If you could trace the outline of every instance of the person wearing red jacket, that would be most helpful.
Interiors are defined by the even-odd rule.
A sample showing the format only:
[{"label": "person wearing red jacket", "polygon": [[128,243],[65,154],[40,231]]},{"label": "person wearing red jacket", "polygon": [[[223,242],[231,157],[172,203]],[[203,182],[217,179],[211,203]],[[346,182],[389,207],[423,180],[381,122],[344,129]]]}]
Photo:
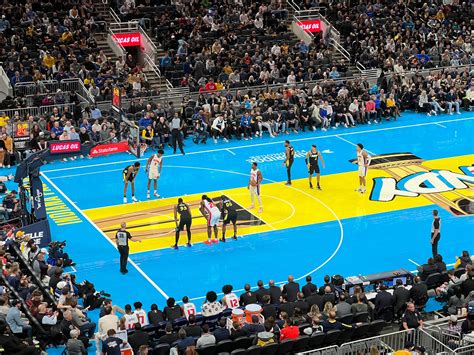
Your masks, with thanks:
[{"label": "person wearing red jacket", "polygon": [[289,339],[297,339],[299,336],[299,329],[298,327],[294,325],[293,321],[289,318],[285,320],[285,324],[283,328],[280,333],[280,341],[281,341]]},{"label": "person wearing red jacket", "polygon": [[366,121],[370,123],[371,119],[372,121],[373,119],[374,123],[377,123],[376,116],[377,118],[377,114],[375,102],[373,97],[371,95],[371,98],[369,100],[365,102],[365,117]]}]

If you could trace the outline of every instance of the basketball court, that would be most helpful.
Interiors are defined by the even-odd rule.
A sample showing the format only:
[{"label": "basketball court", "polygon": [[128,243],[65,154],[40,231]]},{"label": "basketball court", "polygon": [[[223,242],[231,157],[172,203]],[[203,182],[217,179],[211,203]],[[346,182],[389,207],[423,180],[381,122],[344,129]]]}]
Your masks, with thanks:
[{"label": "basketball court", "polygon": [[[463,249],[474,249],[472,207],[474,196],[474,118],[471,113],[453,116],[428,117],[406,112],[399,121],[324,132],[295,134],[218,144],[196,145],[187,139],[184,155],[171,155],[166,149],[158,191],[162,198],[146,199],[147,175],[143,169],[150,152],[146,152],[135,184],[138,203],[122,204],[122,170],[138,159],[126,153],[89,160],[50,164],[42,169],[46,203],[55,239],[68,239],[68,248],[77,264],[78,279],[89,279],[112,295],[114,302],[121,305],[139,300],[147,307],[154,302],[163,307],[167,297],[201,299],[210,290],[220,291],[223,284],[230,283],[239,291],[247,281],[255,285],[258,280],[282,282],[292,273],[299,282],[310,273],[319,283],[325,274],[360,275],[403,268],[413,270],[431,255],[429,242],[432,209],[439,209],[442,220],[442,236],[438,249],[449,265]],[[206,246],[202,243],[207,237],[205,220],[198,211],[202,193],[218,202],[223,194],[238,205],[238,240]],[[192,208],[192,248],[185,248],[186,233],[182,231],[179,250],[171,250],[174,239],[173,207],[181,196]],[[119,257],[113,239],[121,221],[126,221],[130,232],[142,242],[131,242],[129,272],[126,276],[119,273]],[[304,155],[315,143],[324,156],[326,168],[321,170],[321,191],[309,189]],[[358,181],[357,166],[349,162],[356,157],[356,143],[362,143],[374,159],[368,174],[367,194],[357,193]],[[261,190],[264,212],[249,208],[250,196],[247,188],[251,162],[257,162],[264,178]],[[289,139],[296,150],[292,187],[285,186],[286,172],[283,164],[284,139]],[[227,238],[232,237],[232,228],[228,228]]]}]

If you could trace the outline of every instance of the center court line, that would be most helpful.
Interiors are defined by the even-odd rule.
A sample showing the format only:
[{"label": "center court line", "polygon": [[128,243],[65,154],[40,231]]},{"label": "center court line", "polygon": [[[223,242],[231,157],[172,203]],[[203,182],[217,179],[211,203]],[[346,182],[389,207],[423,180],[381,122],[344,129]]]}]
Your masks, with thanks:
[{"label": "center court line", "polygon": [[[115,249],[117,249],[116,245],[110,240],[88,216],[58,187],[44,172],[41,172],[42,177],[68,202],[70,203],[73,208],[77,210],[78,213],[82,215],[82,217],[90,223]],[[128,258],[130,263],[164,298],[168,300],[169,296],[140,268],[132,259]]]},{"label": "center court line", "polygon": [[229,148],[225,150],[228,151],[230,154],[235,155],[237,154],[235,153]]},{"label": "center court line", "polygon": [[434,123],[434,124],[443,128],[448,128],[446,126],[439,123]]},{"label": "center court line", "polygon": [[[338,135],[336,135],[336,139],[337,138],[353,146],[357,147],[357,144],[354,143],[346,139],[341,137]],[[372,155],[377,155],[376,153],[372,152],[369,150],[364,148],[365,151]]]},{"label": "center court line", "polygon": [[[393,127],[387,127],[369,130],[366,130],[354,132],[350,132],[328,135],[295,139],[290,140],[293,142],[305,141],[318,139],[335,138],[338,136],[344,136],[353,135],[376,132],[402,129],[434,125],[442,123],[458,122],[465,121],[474,120],[474,117],[466,117],[457,119],[444,120],[436,122],[430,122],[408,125]],[[279,144],[283,144],[285,141],[271,141],[269,142],[245,145],[226,148],[220,148],[198,151],[187,153],[185,156],[210,153],[215,152],[227,151],[230,149],[234,150],[239,149],[246,149],[255,147]],[[141,158],[139,159],[132,159],[106,163],[94,164],[81,166],[60,168],[61,169],[44,170],[45,173],[60,171],[74,170],[88,168],[92,168],[98,166],[104,166],[128,163],[138,161],[145,161],[149,158]],[[176,157],[181,157],[181,155],[165,155],[165,159]]]}]

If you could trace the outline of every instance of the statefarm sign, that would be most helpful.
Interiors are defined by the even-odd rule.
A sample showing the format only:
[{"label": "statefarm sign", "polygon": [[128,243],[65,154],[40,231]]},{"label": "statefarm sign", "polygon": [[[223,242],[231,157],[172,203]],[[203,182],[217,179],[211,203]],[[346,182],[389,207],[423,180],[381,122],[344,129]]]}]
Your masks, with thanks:
[{"label": "statefarm sign", "polygon": [[128,151],[128,144],[125,140],[124,142],[114,143],[104,144],[93,147],[90,152],[90,156],[94,157],[99,156],[112,154],[124,152]]},{"label": "statefarm sign", "polygon": [[79,152],[81,151],[81,145],[80,141],[65,141],[61,142],[50,142],[49,145],[50,153],[53,154],[61,154]]},{"label": "statefarm sign", "polygon": [[115,34],[113,35],[113,39],[124,47],[131,46],[140,46],[141,44],[141,34],[138,32],[134,33],[125,33]]},{"label": "statefarm sign", "polygon": [[306,32],[310,32],[312,33],[317,32],[321,32],[322,30],[321,25],[321,21],[319,20],[304,20],[306,21],[302,21],[298,22],[298,25]]}]

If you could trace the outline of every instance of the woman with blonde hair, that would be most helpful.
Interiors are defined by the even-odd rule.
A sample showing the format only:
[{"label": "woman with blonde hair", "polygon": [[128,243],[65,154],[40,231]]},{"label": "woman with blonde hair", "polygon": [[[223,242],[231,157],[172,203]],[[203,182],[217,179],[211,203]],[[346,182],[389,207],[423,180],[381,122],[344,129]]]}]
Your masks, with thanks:
[{"label": "woman with blonde hair", "polygon": [[314,304],[313,304],[310,309],[310,310],[307,315],[310,320],[314,319],[315,318],[319,318],[321,317],[321,313],[319,308],[318,305]]},{"label": "woman with blonde hair", "polygon": [[329,317],[329,312],[335,309],[332,303],[330,302],[326,302],[324,305],[323,311],[322,314],[322,319],[325,320]]}]

